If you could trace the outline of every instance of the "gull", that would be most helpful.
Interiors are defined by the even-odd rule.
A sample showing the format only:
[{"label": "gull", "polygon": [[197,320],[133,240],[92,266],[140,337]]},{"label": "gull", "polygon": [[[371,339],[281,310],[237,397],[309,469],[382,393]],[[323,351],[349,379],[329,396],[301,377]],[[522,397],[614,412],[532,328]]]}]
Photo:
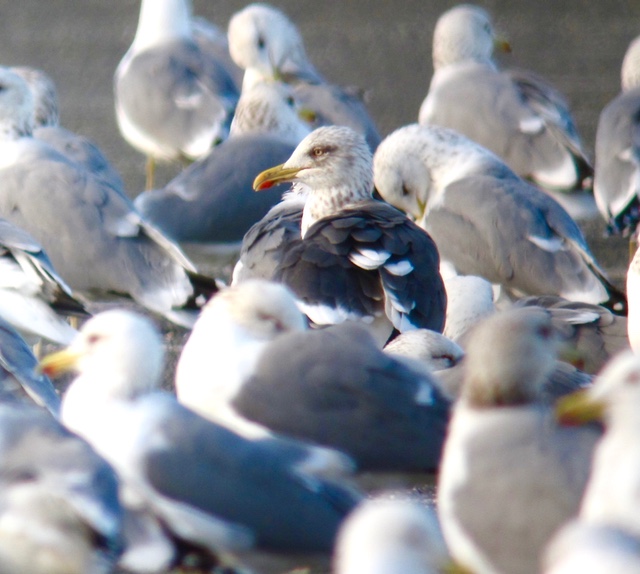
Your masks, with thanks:
[{"label": "gull", "polygon": [[339,574],[434,574],[447,571],[451,561],[434,510],[423,503],[403,497],[401,493],[388,492],[362,502],[347,518],[341,527],[334,552],[334,573]]},{"label": "gull", "polygon": [[446,305],[446,296],[439,270],[439,253],[431,237],[400,212],[386,203],[372,199],[373,186],[371,153],[363,137],[347,127],[328,126],[316,129],[303,140],[285,163],[260,173],[255,180],[253,189],[262,190],[284,182],[293,181],[296,192],[306,196],[301,223],[301,240],[286,245],[274,275],[275,280],[286,284],[294,291],[304,312],[318,325],[334,324],[350,320],[369,323],[378,340],[385,341],[393,328],[401,332],[414,328],[429,328],[440,332],[443,328]]},{"label": "gull", "polygon": [[42,141],[75,163],[79,163],[93,175],[114,188],[124,191],[124,184],[120,175],[93,140],[64,128],[59,124],[60,116],[57,89],[52,78],[42,70],[35,68],[21,66],[9,68],[15,73],[24,79],[30,88],[34,102],[34,118],[33,137]]},{"label": "gull", "polygon": [[34,574],[105,574],[112,572],[122,548],[123,511],[119,501],[117,478],[112,468],[83,440],[66,429],[46,412],[33,406],[17,404],[0,404],[0,550],[0,569],[7,574],[29,573]]},{"label": "gull", "polygon": [[640,538],[621,528],[608,524],[589,523],[578,519],[571,521],[560,529],[553,538],[544,553],[542,569],[543,574],[580,574],[584,572],[615,572],[619,574],[633,574],[640,571]]},{"label": "gull", "polygon": [[135,204],[144,217],[186,248],[198,246],[231,246],[239,244],[250,227],[264,216],[271,207],[279,201],[284,190],[280,185],[263,194],[253,194],[252,184],[255,174],[277,163],[285,162],[297,145],[312,130],[301,116],[305,113],[297,106],[290,87],[276,82],[262,83],[243,91],[238,102],[228,138],[182,172],[163,189],[146,191],[136,197]]},{"label": "gull", "polygon": [[542,387],[555,365],[559,341],[548,313],[535,309],[513,309],[490,316],[475,327],[466,347],[466,374],[460,399],[455,404],[445,444],[438,482],[437,505],[445,539],[455,561],[474,572],[538,573],[540,553],[557,528],[578,513],[583,492],[589,476],[592,451],[600,435],[596,429],[563,427],[556,420],[554,410],[538,400]]},{"label": "gull", "polygon": [[635,231],[640,216],[638,206],[638,194],[640,190],[640,125],[639,121],[640,103],[640,36],[629,44],[622,63],[621,76],[621,92],[605,106],[600,114],[596,133],[594,195],[599,211],[608,224],[611,231],[629,235]]},{"label": "gull", "polygon": [[30,342],[37,343],[42,337],[48,341],[63,345],[69,344],[77,333],[63,317],[85,317],[89,315],[83,303],[77,298],[63,279],[59,276],[41,245],[27,232],[4,219],[0,218],[0,267],[2,271],[0,283],[0,317],[14,327]]},{"label": "gull", "polygon": [[584,236],[577,224],[556,201],[519,177],[492,152],[453,130],[433,125],[412,125],[400,128],[385,138],[378,148],[374,158],[374,179],[376,188],[384,199],[413,216],[436,242],[441,258],[455,274],[478,275],[501,287],[511,297],[530,295],[556,295],[571,300],[597,304],[604,303],[623,314],[626,307],[625,295],[611,283],[591,252]]},{"label": "gull", "polygon": [[244,70],[243,88],[267,80],[279,79],[290,84],[295,88],[295,96],[303,107],[314,111],[316,127],[324,125],[339,125],[349,127],[364,136],[371,149],[375,149],[380,140],[380,135],[360,95],[353,89],[345,89],[327,82],[308,59],[302,37],[293,22],[280,10],[265,3],[252,3],[234,14],[229,22],[228,31],[229,49],[234,62]]},{"label": "gull", "polygon": [[33,106],[30,91],[22,79],[6,69],[0,69],[0,121],[2,160],[0,164],[0,215],[32,235],[43,247],[58,273],[74,291],[89,297],[117,294],[132,298],[139,304],[179,324],[190,327],[195,319],[199,298],[205,299],[218,288],[213,280],[198,274],[194,266],[174,243],[141,217],[123,191],[114,188],[32,136]]},{"label": "gull", "polygon": [[169,161],[180,159],[192,160],[202,156],[216,143],[226,138],[229,124],[238,96],[235,85],[226,68],[208,54],[202,52],[195,41],[191,22],[190,3],[186,0],[142,0],[138,24],[133,42],[117,67],[114,78],[114,91],[116,116],[120,132],[129,144],[147,156],[147,189],[153,189],[153,170],[156,160]]},{"label": "gull", "polygon": [[640,480],[640,450],[637,445],[637,431],[640,421],[637,413],[639,397],[637,384],[640,379],[640,358],[631,351],[626,351],[614,358],[602,371],[592,386],[561,399],[557,406],[560,420],[571,423],[582,423],[594,420],[604,419],[605,432],[594,453],[591,474],[580,508],[580,520],[588,523],[606,524],[622,528],[636,536],[640,536],[640,523],[638,511],[640,500],[638,496]]},{"label": "gull", "polygon": [[176,388],[178,399],[190,408],[247,436],[256,438],[281,434],[339,450],[353,458],[359,472],[415,474],[437,470],[449,416],[449,403],[440,393],[435,382],[423,369],[417,370],[379,349],[370,334],[361,325],[349,324],[307,331],[305,318],[297,308],[293,294],[282,285],[255,279],[225,289],[205,306],[182,352],[176,371]]},{"label": "gull", "polygon": [[97,315],[84,324],[77,339],[65,350],[45,358],[40,364],[43,371],[53,374],[74,366],[78,374],[63,397],[62,422],[84,438],[114,466],[123,484],[124,501],[147,509],[160,519],[171,534],[183,543],[224,559],[228,552],[245,562],[252,559],[252,552],[291,556],[302,561],[317,555],[328,556],[341,520],[361,498],[340,480],[323,477],[317,449],[293,441],[249,440],[205,419],[178,403],[173,395],[158,390],[163,360],[162,339],[148,318],[117,308]]},{"label": "gull", "polygon": [[[500,71],[492,58],[494,46],[506,47],[505,42],[496,37],[489,14],[483,8],[465,4],[456,6],[442,14],[436,24],[433,40],[433,61],[434,71],[428,94],[422,104],[419,113],[419,124],[435,124],[456,130],[491,150],[499,156],[520,176],[528,178],[545,189],[559,191],[579,190],[588,183],[593,171],[584,151],[567,103],[559,92],[538,76],[526,71]],[[561,198],[562,194],[555,192],[554,197]]]}]

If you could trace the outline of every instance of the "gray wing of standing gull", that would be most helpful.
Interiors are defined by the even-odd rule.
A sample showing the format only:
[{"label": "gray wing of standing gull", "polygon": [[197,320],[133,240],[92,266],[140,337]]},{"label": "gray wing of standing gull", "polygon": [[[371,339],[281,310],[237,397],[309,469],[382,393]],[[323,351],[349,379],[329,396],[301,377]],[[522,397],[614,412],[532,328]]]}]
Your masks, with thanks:
[{"label": "gray wing of standing gull", "polygon": [[428,378],[419,376],[401,362],[380,351],[362,326],[351,324],[343,324],[326,329],[282,335],[267,347],[259,359],[252,377],[242,387],[232,402],[234,409],[243,416],[280,433],[338,449],[353,457],[360,471],[375,470],[410,472],[432,471],[438,467],[449,415],[449,404]]},{"label": "gray wing of standing gull", "polygon": [[640,218],[640,209],[638,197],[640,190],[640,88],[635,88],[620,94],[604,108],[600,115],[596,134],[595,149],[596,162],[595,167],[594,194],[600,211],[612,231],[627,234],[634,231]]},{"label": "gray wing of standing gull", "polygon": [[238,95],[233,81],[223,68],[206,59],[194,43],[186,40],[177,40],[144,51],[136,55],[115,73],[115,94],[118,111],[162,152],[157,156],[169,159],[175,159],[181,156],[195,158],[217,141],[226,137],[230,120]]},{"label": "gray wing of standing gull", "polygon": [[181,323],[191,324],[196,315],[187,309],[183,318],[180,308],[189,306],[195,290],[187,274],[196,271],[177,247],[151,226],[144,222],[121,190],[117,190],[94,178],[90,174],[45,145],[34,140],[23,139],[15,145],[23,146],[24,152],[17,163],[0,170],[0,213],[13,223],[25,229],[43,245],[57,270],[73,289],[90,293],[114,293],[130,296],[140,304]]},{"label": "gray wing of standing gull", "polygon": [[177,242],[220,243],[239,242],[252,225],[261,219],[280,199],[285,187],[279,186],[260,194],[255,193],[251,187],[256,174],[271,166],[283,163],[296,147],[277,138],[264,135],[239,135],[228,139],[210,151],[208,155],[188,167],[163,189],[144,192],[136,198],[135,204],[144,217]]}]

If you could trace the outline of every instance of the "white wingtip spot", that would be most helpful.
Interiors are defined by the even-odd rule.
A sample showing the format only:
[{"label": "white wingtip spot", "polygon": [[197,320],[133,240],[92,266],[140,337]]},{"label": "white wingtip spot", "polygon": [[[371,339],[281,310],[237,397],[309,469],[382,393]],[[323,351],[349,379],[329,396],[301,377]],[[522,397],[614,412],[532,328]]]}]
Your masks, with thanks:
[{"label": "white wingtip spot", "polygon": [[384,267],[388,272],[396,276],[404,276],[411,272],[415,268],[409,260],[402,260],[395,263],[387,263]]}]

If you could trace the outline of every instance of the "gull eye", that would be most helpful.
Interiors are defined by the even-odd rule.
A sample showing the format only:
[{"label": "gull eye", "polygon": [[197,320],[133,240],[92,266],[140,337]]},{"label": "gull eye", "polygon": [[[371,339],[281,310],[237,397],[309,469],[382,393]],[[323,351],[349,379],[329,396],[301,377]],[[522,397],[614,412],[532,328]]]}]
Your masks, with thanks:
[{"label": "gull eye", "polygon": [[294,107],[295,105],[295,101],[293,97],[291,96],[290,96],[286,98],[286,102],[290,107]]},{"label": "gull eye", "polygon": [[325,154],[325,149],[322,147],[321,147],[317,146],[319,147],[314,147],[312,150],[312,155],[316,157],[319,157]]},{"label": "gull eye", "polygon": [[411,194],[410,189],[405,185],[407,184],[403,184],[402,187],[402,193],[403,197],[407,197]]},{"label": "gull eye", "polygon": [[261,34],[258,38],[257,43],[259,49],[262,50],[265,48],[266,43],[264,38]]},{"label": "gull eye", "polygon": [[91,334],[93,335],[89,335],[87,339],[87,342],[92,345],[98,343],[101,339],[102,338],[100,335],[96,334]]},{"label": "gull eye", "polygon": [[537,329],[537,333],[541,338],[546,340],[552,338],[554,331],[550,326],[544,325],[546,326],[542,326]]}]

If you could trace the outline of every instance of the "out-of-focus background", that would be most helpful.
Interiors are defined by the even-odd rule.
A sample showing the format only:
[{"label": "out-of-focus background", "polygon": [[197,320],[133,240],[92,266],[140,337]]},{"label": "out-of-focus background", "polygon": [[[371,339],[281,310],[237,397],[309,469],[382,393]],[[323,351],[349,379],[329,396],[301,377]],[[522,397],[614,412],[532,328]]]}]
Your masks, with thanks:
[{"label": "out-of-focus background", "polygon": [[[139,7],[139,0],[49,0],[22,0],[18,2],[0,1],[0,63],[7,65],[26,65],[43,68],[57,83],[61,104],[61,124],[95,140],[120,172],[133,198],[144,186],[144,157],[126,144],[116,127],[112,90],[113,71],[134,37]],[[330,81],[365,89],[369,108],[383,135],[417,119],[418,108],[427,91],[431,75],[431,38],[437,16],[457,2],[441,0],[358,0],[323,2],[304,0],[278,0],[270,3],[283,9],[298,26],[304,38],[309,57]],[[640,33],[640,0],[506,0],[478,3],[492,12],[497,29],[510,40],[514,52],[501,58],[502,65],[529,68],[541,74],[564,93],[570,103],[587,148],[592,151],[599,111],[618,91],[621,60],[631,39]],[[586,228],[589,240],[601,262],[618,282],[623,278],[627,259],[625,241],[601,237],[604,226],[599,222]],[[238,0],[194,0],[194,12],[225,29],[231,15],[249,3]],[[177,164],[160,170],[160,183],[170,180],[181,168]]]}]

